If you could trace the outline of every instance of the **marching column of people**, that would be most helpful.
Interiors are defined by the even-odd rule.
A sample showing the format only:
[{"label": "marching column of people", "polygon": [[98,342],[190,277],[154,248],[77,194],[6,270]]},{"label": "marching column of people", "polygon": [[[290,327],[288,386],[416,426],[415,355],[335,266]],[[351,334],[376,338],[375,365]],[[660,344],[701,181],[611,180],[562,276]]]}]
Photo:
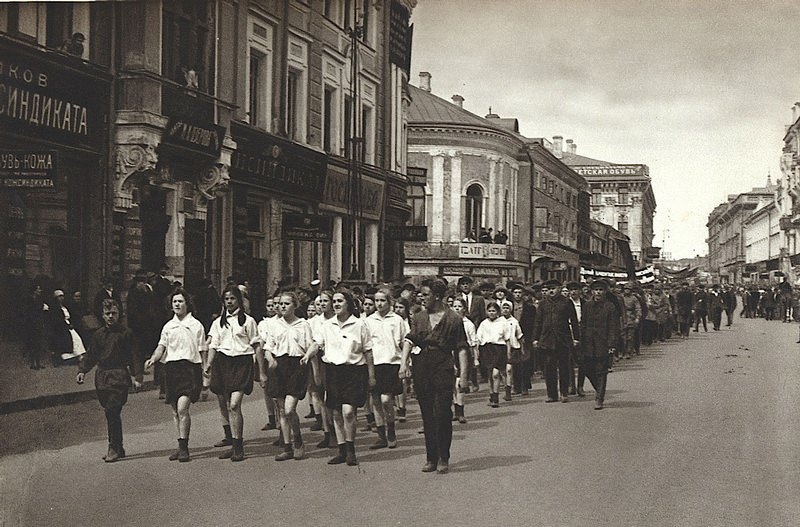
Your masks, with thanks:
[{"label": "marching column of people", "polygon": [[[681,283],[679,287],[658,283],[616,282],[597,279],[585,284],[550,279],[540,284],[509,283],[504,287],[463,276],[452,289],[443,279],[424,280],[419,288],[410,283],[363,288],[331,283],[319,292],[319,280],[310,289],[283,287],[267,298],[259,323],[251,316],[246,281],[230,280],[221,297],[206,279],[193,296],[176,282],[170,288],[140,272],[127,292],[127,325],[122,320],[122,308],[109,281],[98,294],[95,309],[104,322],[89,338],[89,346],[80,355],[78,382],[96,365],[95,386],[108,423],[109,450],[103,459],[109,463],[124,458],[121,413],[130,388],[141,388],[142,372],[159,366],[158,381],[171,411],[179,445],[168,459],[189,462],[190,407],[210,389],[217,397],[224,436],[214,447],[229,447],[218,457],[236,462],[245,460],[242,403],[257,381],[263,390],[267,423],[261,430],[279,430],[274,445],[284,447],[276,461],[307,458],[297,404],[310,394],[311,431],[324,434],[316,448],[338,448],[328,464],[359,465],[355,447],[359,409],[368,416],[368,427],[377,437],[370,450],[399,447],[397,427],[406,421],[407,399],[417,398],[427,452],[423,472],[448,473],[454,422],[467,423],[465,408],[482,381],[488,384],[489,406],[495,408],[518,397],[530,397],[533,382],[541,375],[546,389],[545,402],[568,402],[570,394],[585,397],[585,378],[595,390],[595,410],[605,409],[608,377],[616,360],[624,361],[640,354],[640,348],[670,339],[674,329],[684,340],[710,316],[713,330],[721,330],[723,311],[728,327],[734,323],[738,290],[728,286]],[[795,312],[792,288],[777,286],[771,289],[740,288],[742,315],[791,320]],[[33,293],[29,311],[38,316],[43,311],[41,287]],[[162,314],[161,305],[170,307],[171,319]]]}]

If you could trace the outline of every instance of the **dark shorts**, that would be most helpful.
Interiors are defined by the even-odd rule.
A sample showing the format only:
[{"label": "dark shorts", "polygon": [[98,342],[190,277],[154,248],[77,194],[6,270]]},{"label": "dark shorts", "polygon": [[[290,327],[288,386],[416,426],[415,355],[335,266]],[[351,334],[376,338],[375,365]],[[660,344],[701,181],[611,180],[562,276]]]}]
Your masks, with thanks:
[{"label": "dark shorts", "polygon": [[288,395],[292,396],[300,400],[304,399],[307,389],[308,375],[309,367],[300,364],[300,357],[292,357],[285,355],[274,358],[277,362],[277,368],[268,372],[267,393],[271,398],[284,398]]},{"label": "dark shorts", "polygon": [[400,365],[388,364],[375,365],[375,374],[376,386],[370,391],[374,395],[380,395],[384,394],[391,395],[400,395],[403,391],[403,386],[399,376]]},{"label": "dark shorts", "polygon": [[366,365],[359,366],[353,365],[334,365],[325,363],[326,388],[325,404],[328,408],[335,409],[340,408],[343,403],[355,407],[361,407],[366,403],[368,390],[368,371]]},{"label": "dark shorts", "polygon": [[188,396],[192,403],[198,402],[203,383],[202,374],[202,366],[198,363],[193,363],[187,360],[180,360],[178,361],[169,361],[164,364],[165,397],[167,403],[172,404],[176,403],[181,396]]},{"label": "dark shorts", "polygon": [[229,395],[234,392],[242,392],[247,395],[252,394],[254,375],[254,359],[253,355],[243,355],[231,357],[217,351],[211,369],[211,380],[210,387],[212,392],[218,395]]},{"label": "dark shorts", "polygon": [[489,370],[493,369],[497,369],[504,373],[508,358],[506,345],[502,344],[486,344],[481,346],[480,347],[480,364]]},{"label": "dark shorts", "polygon": [[95,384],[97,396],[100,403],[103,408],[108,408],[121,407],[127,402],[129,389],[132,385],[130,375],[127,369],[122,368],[106,369],[100,369],[98,368],[95,373]]}]

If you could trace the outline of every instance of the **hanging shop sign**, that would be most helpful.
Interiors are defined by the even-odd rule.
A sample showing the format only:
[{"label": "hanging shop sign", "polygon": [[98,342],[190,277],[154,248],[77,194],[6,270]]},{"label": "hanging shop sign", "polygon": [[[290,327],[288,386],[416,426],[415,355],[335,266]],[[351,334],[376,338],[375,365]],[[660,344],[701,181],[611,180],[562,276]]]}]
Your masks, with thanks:
[{"label": "hanging shop sign", "polygon": [[[358,186],[352,185],[346,168],[329,165],[326,178],[321,208],[344,214],[358,213],[361,217],[376,221],[380,219],[383,207],[384,182],[362,174],[358,179]],[[358,194],[352,203],[350,198],[351,188],[358,188]]]},{"label": "hanging shop sign", "polygon": [[233,124],[231,130],[234,139],[237,143],[237,150],[232,153],[231,174],[233,180],[319,204],[324,191],[326,168],[326,158],[325,154],[301,146],[273,135],[238,124]]},{"label": "hanging shop sign", "polygon": [[220,126],[186,117],[170,117],[161,144],[171,145],[195,153],[206,155],[216,159],[220,153],[225,134],[225,128]]},{"label": "hanging shop sign", "polygon": [[410,72],[411,51],[411,47],[413,35],[413,26],[409,26],[410,14],[408,10],[399,2],[393,0],[390,9],[389,46],[389,54],[390,62]]},{"label": "hanging shop sign", "polygon": [[423,242],[427,241],[427,226],[414,226],[394,225],[386,227],[386,235],[388,239],[399,241],[418,241]]},{"label": "hanging shop sign", "polygon": [[519,276],[519,272],[516,268],[500,267],[445,266],[440,266],[440,275],[445,276],[461,276],[484,277],[510,277]]},{"label": "hanging shop sign", "polygon": [[90,75],[78,68],[66,67],[37,50],[21,50],[6,41],[0,41],[0,129],[36,140],[46,140],[62,145],[78,147],[99,151],[104,138],[105,119],[109,96],[110,80]]},{"label": "hanging shop sign", "polygon": [[645,176],[649,175],[648,165],[636,164],[634,165],[618,165],[596,166],[570,166],[575,172],[583,176]]},{"label": "hanging shop sign", "polygon": [[331,243],[333,236],[333,226],[332,217],[298,213],[283,213],[282,222],[282,236],[284,240],[293,240]]},{"label": "hanging shop sign", "polygon": [[58,171],[58,152],[54,150],[32,150],[28,151],[18,150],[0,150],[0,187],[23,188],[53,188]]}]

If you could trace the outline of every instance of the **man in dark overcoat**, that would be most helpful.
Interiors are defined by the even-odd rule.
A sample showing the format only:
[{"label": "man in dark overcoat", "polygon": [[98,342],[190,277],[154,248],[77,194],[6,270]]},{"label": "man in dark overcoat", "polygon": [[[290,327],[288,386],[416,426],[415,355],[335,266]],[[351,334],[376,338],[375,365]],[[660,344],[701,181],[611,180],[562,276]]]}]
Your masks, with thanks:
[{"label": "man in dark overcoat", "polygon": [[592,282],[592,300],[585,303],[581,320],[581,340],[577,356],[579,361],[582,365],[587,377],[595,389],[595,409],[599,410],[603,408],[604,403],[609,363],[611,356],[615,351],[616,344],[619,338],[619,316],[616,308],[606,295],[609,285],[605,280],[600,279]]},{"label": "man in dark overcoat", "polygon": [[544,295],[537,308],[533,331],[533,346],[540,348],[544,364],[545,379],[547,390],[547,397],[546,402],[556,402],[560,391],[562,402],[568,402],[568,393],[571,374],[570,361],[570,353],[573,346],[577,344],[580,339],[580,332],[575,309],[571,301],[561,294],[561,283],[557,280],[552,279],[543,283],[542,288]]}]

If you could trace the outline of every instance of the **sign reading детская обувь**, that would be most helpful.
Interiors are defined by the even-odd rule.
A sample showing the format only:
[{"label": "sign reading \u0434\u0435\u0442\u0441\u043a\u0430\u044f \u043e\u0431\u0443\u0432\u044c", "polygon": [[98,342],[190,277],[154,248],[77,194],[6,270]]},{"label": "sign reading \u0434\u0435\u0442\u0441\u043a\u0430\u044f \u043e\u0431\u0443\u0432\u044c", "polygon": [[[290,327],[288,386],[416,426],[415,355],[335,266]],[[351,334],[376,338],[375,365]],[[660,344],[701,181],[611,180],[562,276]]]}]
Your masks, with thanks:
[{"label": "sign reading \u0434\u0435\u0442\u0441\u043a\u0430\u044f \u043e\u0431\u0443\u0432\u044c", "polygon": [[9,150],[0,150],[0,187],[16,188],[49,189],[54,187],[58,166],[58,152],[53,150],[37,151]]}]

